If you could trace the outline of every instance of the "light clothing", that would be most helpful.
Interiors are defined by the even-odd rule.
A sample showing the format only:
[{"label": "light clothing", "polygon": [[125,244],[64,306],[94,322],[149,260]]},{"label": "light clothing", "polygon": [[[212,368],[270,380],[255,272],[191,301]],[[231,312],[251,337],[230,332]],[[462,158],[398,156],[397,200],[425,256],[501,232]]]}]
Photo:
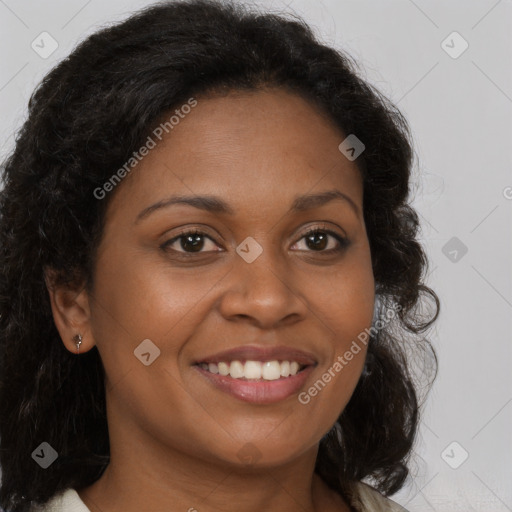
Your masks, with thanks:
[{"label": "light clothing", "polygon": [[353,495],[349,497],[349,504],[358,512],[408,512],[405,508],[392,500],[384,496],[368,485],[361,482],[354,484]]},{"label": "light clothing", "polygon": [[[363,483],[356,483],[353,489],[353,496],[350,497],[350,504],[358,512],[407,512],[407,510],[390,499],[385,497],[381,494],[369,486]],[[33,506],[31,512],[91,512],[81,499],[75,489],[69,488],[51,498],[44,506]]]},{"label": "light clothing", "polygon": [[91,512],[81,499],[75,489],[69,488],[54,496],[44,505],[32,506],[30,512]]}]

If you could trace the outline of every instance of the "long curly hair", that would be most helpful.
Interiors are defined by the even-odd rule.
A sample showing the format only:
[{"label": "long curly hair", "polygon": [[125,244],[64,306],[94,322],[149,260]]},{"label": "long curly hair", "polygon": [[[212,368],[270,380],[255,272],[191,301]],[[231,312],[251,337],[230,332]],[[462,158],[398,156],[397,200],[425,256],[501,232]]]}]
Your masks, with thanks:
[{"label": "long curly hair", "polygon": [[[364,182],[364,214],[381,314],[399,304],[395,319],[371,335],[365,369],[348,404],[333,429],[321,440],[315,470],[331,488],[343,495],[351,482],[365,480],[387,496],[404,486],[420,419],[422,379],[428,377],[427,392],[437,374],[437,356],[425,333],[439,315],[439,298],[424,282],[428,261],[418,239],[419,217],[409,203],[414,156],[408,124],[396,106],[360,76],[358,65],[349,55],[321,43],[301,17],[266,13],[239,3],[204,0],[189,0],[152,4],[122,22],[106,27],[88,37],[46,75],[29,99],[27,119],[17,134],[15,147],[3,163],[3,188],[0,194],[0,454],[2,477],[0,505],[9,512],[27,512],[32,503],[43,503],[68,486],[78,489],[96,482],[110,461],[103,364],[96,348],[78,356],[66,350],[53,321],[44,270],[55,269],[57,283],[86,283],[91,286],[96,250],[101,239],[106,208],[113,194],[99,201],[94,193],[139,149],[160,118],[193,96],[207,95],[210,91],[255,90],[265,87],[280,87],[301,95],[321,109],[346,134],[355,134],[365,145],[365,151],[355,160]],[[58,458],[45,470],[35,462],[34,450],[45,441],[58,451]],[[422,357],[425,364],[419,373],[412,368]]]}]

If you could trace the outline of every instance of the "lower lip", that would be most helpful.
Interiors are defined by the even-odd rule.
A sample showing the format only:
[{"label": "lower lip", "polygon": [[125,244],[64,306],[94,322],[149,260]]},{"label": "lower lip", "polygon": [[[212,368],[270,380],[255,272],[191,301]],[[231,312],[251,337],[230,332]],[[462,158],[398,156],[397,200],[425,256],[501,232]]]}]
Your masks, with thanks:
[{"label": "lower lip", "polygon": [[306,380],[313,370],[315,366],[309,366],[293,376],[285,377],[270,381],[263,380],[257,381],[251,381],[236,379],[218,374],[214,374],[204,369],[197,365],[193,366],[215,386],[219,389],[243,401],[260,404],[269,404],[281,401],[286,399],[298,392],[303,386]]}]

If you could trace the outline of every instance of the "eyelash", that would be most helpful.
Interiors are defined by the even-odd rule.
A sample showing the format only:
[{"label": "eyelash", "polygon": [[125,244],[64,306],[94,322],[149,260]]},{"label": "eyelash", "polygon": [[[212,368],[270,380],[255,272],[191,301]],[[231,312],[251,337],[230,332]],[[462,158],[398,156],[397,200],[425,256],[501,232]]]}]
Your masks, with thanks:
[{"label": "eyelash", "polygon": [[[348,239],[329,229],[318,227],[314,227],[303,234],[298,241],[302,240],[310,235],[317,233],[324,233],[331,236],[337,240],[339,246],[333,249],[319,251],[309,250],[300,252],[306,252],[317,253],[325,255],[329,255],[342,252],[350,245],[350,241]],[[179,235],[170,239],[162,244],[161,248],[167,251],[169,246],[183,238],[190,236],[200,235],[205,237],[216,243],[208,234],[197,229],[193,229],[180,233]],[[173,249],[169,249],[183,258],[191,258],[209,251],[191,252],[177,251]]]}]

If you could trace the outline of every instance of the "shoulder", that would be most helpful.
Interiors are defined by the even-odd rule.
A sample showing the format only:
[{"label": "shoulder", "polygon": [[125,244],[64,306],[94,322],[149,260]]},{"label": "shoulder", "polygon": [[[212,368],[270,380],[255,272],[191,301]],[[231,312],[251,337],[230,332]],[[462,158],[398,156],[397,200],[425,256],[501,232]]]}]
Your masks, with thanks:
[{"label": "shoulder", "polygon": [[48,502],[43,505],[33,505],[29,512],[90,512],[90,510],[81,499],[75,489],[68,488],[53,496]]},{"label": "shoulder", "polygon": [[392,500],[386,497],[370,486],[362,482],[354,482],[350,489],[349,502],[356,512],[408,512],[405,508]]}]

